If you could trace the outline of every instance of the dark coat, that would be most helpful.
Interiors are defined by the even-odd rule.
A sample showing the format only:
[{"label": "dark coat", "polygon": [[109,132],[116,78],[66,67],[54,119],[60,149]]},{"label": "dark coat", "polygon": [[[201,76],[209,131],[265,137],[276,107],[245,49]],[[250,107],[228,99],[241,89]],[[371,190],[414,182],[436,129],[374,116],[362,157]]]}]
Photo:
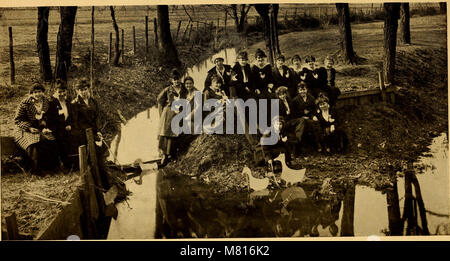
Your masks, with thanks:
[{"label": "dark coat", "polygon": [[72,129],[77,121],[77,117],[76,113],[74,109],[74,105],[67,101],[66,103],[68,114],[67,120],[63,114],[60,114],[60,111],[62,108],[60,101],[56,98],[52,97],[49,103],[49,107],[48,126],[53,132],[57,138],[61,138],[67,134],[66,126],[71,126]]},{"label": "dark coat", "polygon": [[[299,118],[306,116],[310,119],[312,119],[314,115],[316,115],[318,107],[315,103],[315,100],[313,96],[309,94],[307,94],[306,102],[305,102],[300,94],[298,94],[292,101],[292,117]],[[309,113],[305,113],[305,110],[309,111],[307,112]]]},{"label": "dark coat", "polygon": [[262,93],[263,93],[267,92],[268,88],[268,86],[271,82],[273,85],[274,81],[272,75],[272,68],[270,64],[267,64],[262,68],[254,64],[251,68],[252,78],[254,82],[253,83],[253,90],[258,90]]},{"label": "dark coat", "polygon": [[296,90],[295,83],[295,77],[292,73],[292,70],[288,67],[284,65],[282,66],[283,70],[283,71],[282,75],[276,66],[275,66],[272,71],[272,75],[274,84],[274,89],[276,90],[279,86],[284,86],[288,88],[290,97],[293,98],[295,94]]},{"label": "dark coat", "polygon": [[[237,63],[233,66],[232,71],[232,78],[230,84],[230,88],[234,89],[232,90],[234,91],[230,91],[231,96],[236,96],[240,98],[248,98],[251,94],[244,89],[247,87],[251,90],[254,90],[252,75],[250,65],[248,64],[242,69],[241,64]],[[244,82],[244,77],[243,72],[244,71],[248,82]]]},{"label": "dark coat", "polygon": [[215,65],[213,68],[212,68],[207,72],[207,76],[205,80],[204,86],[205,88],[210,86],[211,84],[211,79],[213,75],[215,75],[222,79],[223,83],[222,88],[229,96],[229,84],[231,80],[231,75],[232,69],[230,65],[224,64],[224,70],[223,74],[220,74],[217,70]]},{"label": "dark coat", "polygon": [[85,103],[82,98],[79,96],[72,101],[72,109],[74,110],[74,114],[76,114],[76,121],[72,129],[72,134],[78,137],[80,144],[85,144],[86,140],[86,129],[91,128],[95,137],[100,128],[100,116],[99,118],[100,110],[99,105],[97,101],[93,98],[89,98],[89,105]]}]

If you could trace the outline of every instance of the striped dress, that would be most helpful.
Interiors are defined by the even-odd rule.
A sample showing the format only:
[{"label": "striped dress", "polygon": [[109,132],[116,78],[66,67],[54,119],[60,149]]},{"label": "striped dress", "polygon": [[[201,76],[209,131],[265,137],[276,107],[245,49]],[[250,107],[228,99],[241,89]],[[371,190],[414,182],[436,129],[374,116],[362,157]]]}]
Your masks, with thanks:
[{"label": "striped dress", "polygon": [[45,134],[41,132],[37,133],[31,133],[29,128],[35,128],[41,131],[44,128],[46,128],[46,124],[47,114],[49,106],[48,100],[44,96],[41,111],[39,112],[35,105],[35,100],[33,97],[29,96],[22,101],[19,106],[16,112],[14,120],[16,127],[14,134],[14,138],[16,142],[19,146],[25,150],[31,145],[38,143],[42,139],[55,140],[54,136],[50,133]]}]

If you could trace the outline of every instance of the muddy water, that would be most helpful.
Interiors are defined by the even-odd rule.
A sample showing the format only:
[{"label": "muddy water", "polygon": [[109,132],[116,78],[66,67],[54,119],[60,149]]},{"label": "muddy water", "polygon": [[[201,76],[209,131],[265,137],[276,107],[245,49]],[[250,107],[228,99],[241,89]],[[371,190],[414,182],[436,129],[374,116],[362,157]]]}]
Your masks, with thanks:
[{"label": "muddy water", "polygon": [[[395,190],[379,192],[364,186],[345,184],[345,189],[339,188],[335,198],[331,200],[317,200],[317,192],[321,188],[299,186],[282,189],[251,192],[232,193],[221,195],[214,194],[210,187],[189,177],[179,176],[164,170],[158,171],[143,171],[141,176],[127,181],[127,187],[132,193],[128,201],[117,205],[119,212],[117,220],[112,220],[108,239],[194,238],[209,238],[236,237],[242,238],[255,237],[283,237],[344,236],[397,235],[409,233],[406,224],[401,219],[409,205],[405,203],[405,178],[399,178]],[[422,231],[427,230],[431,234],[442,233],[444,225],[449,223],[449,185],[448,162],[448,140],[446,134],[434,139],[427,157],[423,157],[415,164],[420,193],[413,192],[410,197],[423,199],[424,218],[420,214],[420,204],[412,204],[415,215],[408,220]],[[159,117],[157,109],[153,107],[140,113],[123,125],[120,132],[111,144],[112,153],[110,160],[123,164],[131,163],[137,159],[150,160],[158,157],[157,144]],[[227,64],[233,64],[236,56],[234,49],[228,49],[188,70],[187,74],[193,77],[198,90],[202,89],[207,70],[213,67],[213,57],[222,56]]]},{"label": "muddy water", "polygon": [[[338,236],[405,235],[407,230],[407,223],[402,223],[401,218],[405,213],[405,199],[404,178],[399,178],[396,193],[392,191],[376,191],[368,187],[348,185],[344,192],[331,200],[318,200],[314,195],[319,188],[299,186],[286,188],[281,190],[266,190],[255,192],[232,193],[221,195],[212,194],[211,188],[189,177],[177,176],[164,170],[157,172],[143,172],[141,186],[131,179],[126,185],[133,193],[128,202],[119,204],[119,218],[111,223],[109,239],[160,238],[189,238],[193,237],[206,238],[236,237],[240,238],[257,237],[305,237],[322,236],[327,237]],[[445,135],[435,139],[430,147],[430,155],[419,160],[416,166],[425,166],[420,174],[416,172],[427,217],[422,220],[417,207],[415,220],[423,232],[424,220],[431,235],[444,231],[445,224],[449,223],[449,206],[448,141]],[[392,198],[397,198],[398,204],[392,204]],[[418,198],[417,192],[413,192],[413,197]],[[400,234],[394,231],[396,224]]]}]

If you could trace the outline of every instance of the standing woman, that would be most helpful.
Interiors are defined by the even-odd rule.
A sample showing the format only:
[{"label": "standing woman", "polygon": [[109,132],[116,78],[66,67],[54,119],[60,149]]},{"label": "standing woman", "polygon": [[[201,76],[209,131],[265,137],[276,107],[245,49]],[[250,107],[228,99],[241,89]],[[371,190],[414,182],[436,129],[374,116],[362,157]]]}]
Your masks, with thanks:
[{"label": "standing woman", "polygon": [[181,76],[179,72],[175,69],[173,69],[171,75],[171,85],[163,89],[157,98],[159,112],[160,114],[160,120],[159,137],[158,135],[159,142],[158,147],[162,156],[161,166],[168,163],[169,158],[171,158],[174,152],[173,144],[174,140],[177,136],[171,129],[171,122],[173,118],[177,113],[171,109],[171,106],[174,101],[180,99],[185,99],[187,95],[187,90],[182,86],[181,81]]},{"label": "standing woman", "polygon": [[260,49],[258,49],[255,54],[255,63],[251,66],[252,78],[254,81],[253,85],[254,93],[257,97],[266,98],[268,90],[273,87],[272,72],[272,68],[270,64],[266,60],[266,54]]},{"label": "standing woman", "polygon": [[27,154],[31,159],[32,163],[32,173],[38,173],[40,169],[52,169],[59,165],[56,141],[51,131],[47,126],[49,103],[44,94],[45,88],[39,83],[34,83],[30,91],[30,95],[21,102],[18,108],[14,119],[16,127],[17,127],[14,136],[15,140],[19,146],[25,150]]},{"label": "standing woman", "polygon": [[[302,81],[300,77],[301,76],[303,67],[302,68],[301,58],[300,56],[296,54],[291,58],[291,62],[292,66],[290,68],[292,72],[293,79],[293,83],[296,88],[301,81]],[[293,98],[296,96],[292,97]]]}]

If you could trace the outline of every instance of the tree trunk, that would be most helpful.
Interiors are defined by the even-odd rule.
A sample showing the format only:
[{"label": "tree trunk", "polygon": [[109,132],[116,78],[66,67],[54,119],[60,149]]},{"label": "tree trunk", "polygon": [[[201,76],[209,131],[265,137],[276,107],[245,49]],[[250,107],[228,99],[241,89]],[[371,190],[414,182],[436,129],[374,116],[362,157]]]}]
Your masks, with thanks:
[{"label": "tree trunk", "polygon": [[60,12],[61,22],[59,28],[57,39],[56,64],[55,62],[55,78],[67,81],[67,73],[70,67],[71,63],[71,58],[72,40],[74,28],[75,19],[77,10],[77,7],[60,7]]},{"label": "tree trunk", "polygon": [[42,80],[47,81],[52,80],[52,71],[50,59],[50,53],[48,42],[48,20],[50,7],[38,7],[38,16],[37,37],[36,41],[37,43],[37,50],[39,58],[40,66],[40,76]]},{"label": "tree trunk", "polygon": [[269,14],[269,5],[267,4],[255,4],[254,6],[256,10],[260,16],[263,21],[264,29],[264,37],[266,45],[266,47],[269,51],[269,61],[273,66],[274,64],[274,59],[272,50],[271,37],[270,31],[271,29],[271,24]]},{"label": "tree trunk", "polygon": [[396,44],[398,24],[400,5],[399,3],[385,3],[384,6],[385,11],[384,32],[384,51],[383,68],[384,78],[387,84],[393,83],[395,76],[395,64]]},{"label": "tree trunk", "polygon": [[409,3],[401,3],[400,14],[400,26],[401,38],[401,42],[405,44],[411,44],[410,33],[410,12]]},{"label": "tree trunk", "polygon": [[118,66],[120,57],[120,44],[119,46],[120,41],[119,28],[116,21],[114,7],[112,6],[110,6],[110,11],[112,19],[113,25],[113,26],[115,33],[114,53],[113,64],[114,66]]},{"label": "tree trunk", "polygon": [[157,5],[158,29],[158,33],[160,39],[158,43],[158,47],[160,55],[160,63],[168,64],[177,67],[181,65],[175,45],[173,43],[170,30],[170,26],[168,9],[168,5]]},{"label": "tree trunk", "polygon": [[353,49],[352,39],[352,35],[350,22],[349,5],[346,3],[336,3],[336,7],[338,15],[339,29],[341,37],[341,51],[345,60],[352,64],[356,64],[356,56]]},{"label": "tree trunk", "polygon": [[272,4],[272,15],[273,21],[272,19],[273,29],[273,35],[274,51],[275,51],[279,54],[281,53],[279,44],[278,33],[279,35],[278,26],[278,18],[279,4]]}]

